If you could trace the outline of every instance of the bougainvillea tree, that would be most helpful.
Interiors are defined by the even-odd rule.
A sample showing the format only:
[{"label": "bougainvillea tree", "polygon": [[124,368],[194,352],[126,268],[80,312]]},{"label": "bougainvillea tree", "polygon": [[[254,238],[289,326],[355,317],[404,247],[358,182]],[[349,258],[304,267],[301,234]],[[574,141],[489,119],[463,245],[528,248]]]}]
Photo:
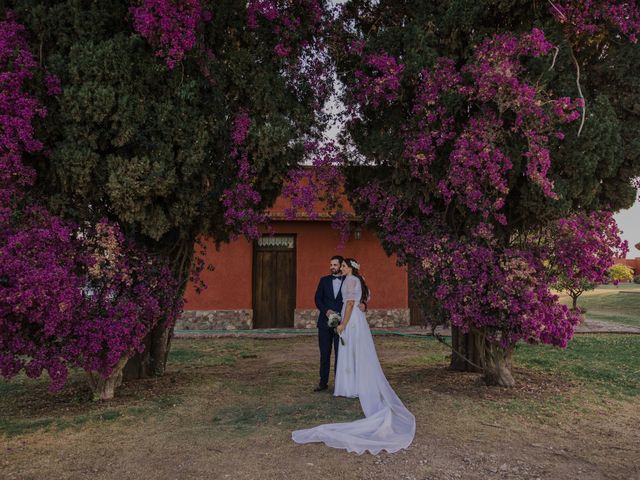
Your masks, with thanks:
[{"label": "bougainvillea tree", "polygon": [[[26,26],[32,51],[39,53],[36,60],[59,78],[59,94],[47,104],[50,113],[40,124],[40,137],[46,146],[42,153],[30,155],[30,162],[38,173],[36,188],[47,198],[49,207],[59,215],[79,221],[107,218],[119,226],[126,238],[170,262],[182,294],[194,266],[201,269],[203,263],[194,257],[194,244],[201,235],[222,242],[238,234],[255,236],[264,217],[260,212],[275,199],[287,171],[303,158],[303,143],[320,135],[324,118],[322,108],[330,89],[325,42],[327,31],[322,0],[189,1],[157,0],[110,0],[95,2],[17,0],[6,2]],[[170,344],[172,325],[162,321],[145,341],[146,350],[125,368],[125,375],[132,377],[163,373]]]},{"label": "bougainvillea tree", "polygon": [[518,340],[566,346],[580,315],[559,304],[550,287],[563,275],[571,279],[601,280],[614,256],[626,251],[610,212],[630,206],[637,195],[631,181],[640,171],[640,153],[636,131],[640,124],[640,105],[638,27],[638,6],[631,2],[543,2],[515,1],[375,2],[355,0],[345,3],[341,16],[343,38],[334,48],[347,109],[343,142],[350,154],[346,171],[353,204],[390,250],[406,263],[430,306],[431,323],[447,322],[454,328],[452,368],[482,367],[488,384],[513,385],[510,356]]},{"label": "bougainvillea tree", "polygon": [[48,112],[37,95],[56,95],[60,93],[59,80],[39,66],[29,47],[27,29],[9,12],[0,22],[0,115],[3,129],[0,138],[0,294],[0,377],[11,378],[21,371],[34,378],[46,371],[51,379],[50,389],[56,391],[64,385],[70,367],[78,367],[86,371],[96,398],[111,398],[122,377],[122,370],[127,360],[143,347],[142,341],[159,322],[175,320],[181,306],[174,278],[165,262],[147,254],[132,242],[125,240],[118,227],[103,220],[78,224],[50,213],[44,206],[44,199],[34,188],[36,170],[27,163],[29,157],[43,150],[44,146],[35,136],[35,120],[45,118]]}]

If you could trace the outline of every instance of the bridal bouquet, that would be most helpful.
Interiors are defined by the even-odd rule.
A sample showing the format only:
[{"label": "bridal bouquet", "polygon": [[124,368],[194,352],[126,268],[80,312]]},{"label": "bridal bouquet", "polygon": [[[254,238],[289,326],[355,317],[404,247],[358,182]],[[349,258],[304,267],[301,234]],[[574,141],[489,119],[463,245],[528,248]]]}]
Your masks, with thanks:
[{"label": "bridal bouquet", "polygon": [[[328,316],[328,326],[333,329],[336,330],[337,327],[340,323],[342,319],[340,313],[334,312]],[[340,337],[340,341],[342,345],[345,345],[345,342],[341,335]]]}]

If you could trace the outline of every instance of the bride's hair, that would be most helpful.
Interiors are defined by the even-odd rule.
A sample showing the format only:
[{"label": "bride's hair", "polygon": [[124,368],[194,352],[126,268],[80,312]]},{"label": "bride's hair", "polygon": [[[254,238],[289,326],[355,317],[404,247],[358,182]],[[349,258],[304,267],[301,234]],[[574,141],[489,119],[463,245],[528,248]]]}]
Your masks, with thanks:
[{"label": "bride's hair", "polygon": [[358,262],[352,258],[347,258],[343,261],[352,269],[352,274],[360,280],[362,288],[362,296],[360,302],[366,304],[367,304],[369,297],[369,290],[366,284],[364,279],[360,273],[359,268],[354,267],[354,264],[359,266]]}]

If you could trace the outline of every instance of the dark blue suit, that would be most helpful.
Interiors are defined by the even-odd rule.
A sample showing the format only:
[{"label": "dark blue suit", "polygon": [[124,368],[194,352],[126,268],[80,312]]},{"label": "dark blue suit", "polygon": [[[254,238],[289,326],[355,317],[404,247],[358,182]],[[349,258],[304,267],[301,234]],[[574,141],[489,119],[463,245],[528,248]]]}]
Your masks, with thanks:
[{"label": "dark blue suit", "polygon": [[[335,351],[334,373],[337,363],[339,336],[327,325],[328,319],[326,313],[328,309],[340,313],[342,309],[343,301],[341,292],[339,289],[337,297],[334,297],[333,282],[333,276],[329,275],[321,278],[315,295],[315,303],[320,312],[317,323],[320,354],[320,385],[327,385],[329,377],[331,358],[332,344]],[[340,286],[341,286],[345,278],[341,277]]]}]

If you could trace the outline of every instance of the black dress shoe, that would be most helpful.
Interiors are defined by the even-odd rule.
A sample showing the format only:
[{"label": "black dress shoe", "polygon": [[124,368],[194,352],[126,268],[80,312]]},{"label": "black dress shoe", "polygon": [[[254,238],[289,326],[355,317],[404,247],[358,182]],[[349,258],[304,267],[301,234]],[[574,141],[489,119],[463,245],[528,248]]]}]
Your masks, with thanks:
[{"label": "black dress shoe", "polygon": [[329,385],[317,385],[319,386],[315,387],[313,391],[315,392],[319,392],[325,390],[327,390],[328,386]]}]

